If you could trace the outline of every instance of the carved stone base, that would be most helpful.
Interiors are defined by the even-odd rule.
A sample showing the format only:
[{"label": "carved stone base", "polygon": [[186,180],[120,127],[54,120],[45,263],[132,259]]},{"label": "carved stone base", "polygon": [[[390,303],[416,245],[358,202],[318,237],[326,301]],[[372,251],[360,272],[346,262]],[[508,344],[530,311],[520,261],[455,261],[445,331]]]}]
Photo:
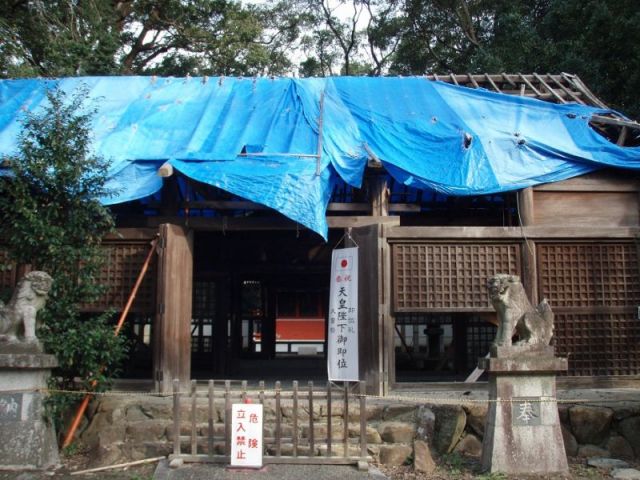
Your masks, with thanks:
[{"label": "carved stone base", "polygon": [[549,474],[569,471],[568,467],[559,418],[556,399],[556,372],[567,370],[567,361],[550,355],[519,357],[512,352],[519,347],[511,347],[509,352],[491,352],[503,354],[505,358],[488,358],[480,360],[480,366],[489,372],[489,406],[483,443],[482,463],[484,470],[509,474]]},{"label": "carved stone base", "polygon": [[44,418],[43,397],[37,390],[45,387],[52,368],[58,364],[53,355],[18,353],[8,354],[2,353],[0,357],[0,439],[0,469],[13,470],[44,469],[57,465],[59,461],[58,449],[54,429]]}]

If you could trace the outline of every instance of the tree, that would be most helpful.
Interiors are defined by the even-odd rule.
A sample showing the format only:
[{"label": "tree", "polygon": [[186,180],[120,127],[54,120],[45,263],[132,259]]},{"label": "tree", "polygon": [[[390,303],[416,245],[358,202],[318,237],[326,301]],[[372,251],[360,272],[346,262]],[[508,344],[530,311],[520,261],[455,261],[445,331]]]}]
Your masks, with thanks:
[{"label": "tree", "polygon": [[[239,2],[231,0],[92,0],[34,2],[21,0],[0,0],[0,76],[56,76],[112,74],[213,75],[234,75],[283,74],[290,65],[282,35],[272,36],[265,33],[277,12],[257,7],[243,7]],[[282,23],[278,33],[286,31]]]},{"label": "tree", "polygon": [[[104,160],[92,154],[90,148],[90,127],[93,110],[85,106],[86,93],[82,90],[69,95],[55,87],[47,92],[48,104],[41,111],[25,113],[18,154],[10,160],[12,176],[0,177],[0,236],[11,260],[18,264],[26,264],[49,273],[54,280],[46,308],[40,315],[44,323],[38,334],[47,350],[58,358],[59,366],[54,372],[51,383],[55,388],[65,390],[76,388],[74,378],[82,379],[81,389],[93,389],[94,379],[102,389],[125,353],[123,339],[114,336],[108,313],[87,318],[80,313],[80,306],[97,298],[103,290],[95,281],[103,264],[102,237],[113,229],[113,221],[108,211],[98,200],[108,194],[105,188],[107,165]],[[72,399],[64,398],[54,404],[57,415]]]},{"label": "tree", "polygon": [[7,77],[32,76],[61,76],[107,74],[117,72],[116,53],[120,47],[117,16],[112,4],[117,2],[83,0],[72,2],[61,0],[52,0],[45,2],[35,2],[15,0],[0,0],[0,75]]},{"label": "tree", "polygon": [[[358,25],[365,7],[362,0],[356,0],[333,2],[329,0],[298,0],[294,4],[299,11],[304,12],[310,19],[314,26],[312,34],[307,36],[314,40],[306,41],[307,45],[315,45],[317,58],[313,57],[316,63],[320,65],[323,75],[334,74],[333,61],[338,51],[341,58],[342,63],[340,71],[344,75],[350,75],[354,73],[351,67],[353,62],[357,62],[356,57],[361,46],[361,32]],[[337,14],[337,8],[348,5],[350,14],[341,16]],[[309,69],[309,63],[302,66]]]},{"label": "tree", "polygon": [[636,118],[640,115],[640,102],[636,93],[640,88],[640,52],[631,47],[631,39],[640,39],[640,12],[633,0],[404,0],[403,10],[407,27],[401,34],[400,43],[391,63],[390,72],[404,75],[432,73],[538,72],[543,73],[569,72],[579,75],[606,103]]}]

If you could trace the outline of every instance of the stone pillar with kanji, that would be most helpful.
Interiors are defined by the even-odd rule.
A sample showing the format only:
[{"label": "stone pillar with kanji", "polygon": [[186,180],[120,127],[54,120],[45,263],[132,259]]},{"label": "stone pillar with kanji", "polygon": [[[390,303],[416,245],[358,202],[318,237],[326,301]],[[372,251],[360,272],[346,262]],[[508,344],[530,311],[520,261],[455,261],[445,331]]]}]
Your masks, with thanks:
[{"label": "stone pillar with kanji", "polygon": [[554,357],[552,346],[537,350],[537,356],[530,351],[525,354],[519,347],[511,347],[508,352],[498,347],[493,349],[492,356],[481,360],[481,365],[489,374],[489,405],[483,442],[482,465],[485,470],[513,475],[522,474],[546,474],[566,472],[568,467],[556,400],[556,373],[567,369],[567,359]]},{"label": "stone pillar with kanji", "polygon": [[553,313],[545,299],[536,308],[530,304],[518,277],[514,275],[497,275],[489,279],[488,287],[490,300],[497,312],[499,325],[495,341],[491,348],[489,357],[480,359],[478,366],[489,374],[489,405],[483,442],[482,465],[485,470],[513,475],[524,474],[551,474],[568,472],[568,466],[557,406],[556,391],[556,374],[568,370],[567,359],[555,357],[554,347],[549,345],[553,332]]}]

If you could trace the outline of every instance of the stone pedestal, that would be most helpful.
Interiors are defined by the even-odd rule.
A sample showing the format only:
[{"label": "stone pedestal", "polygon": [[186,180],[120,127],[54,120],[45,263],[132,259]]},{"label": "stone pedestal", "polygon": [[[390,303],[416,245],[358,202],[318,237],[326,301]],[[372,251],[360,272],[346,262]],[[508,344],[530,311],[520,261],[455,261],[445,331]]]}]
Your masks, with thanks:
[{"label": "stone pedestal", "polygon": [[54,429],[44,418],[43,397],[37,390],[45,387],[52,368],[58,365],[55,356],[39,353],[0,353],[0,469],[16,470],[35,469],[46,469],[59,463],[58,449]]},{"label": "stone pedestal", "polygon": [[554,357],[553,347],[542,347],[533,352],[522,347],[494,347],[489,358],[480,359],[479,366],[487,371],[489,376],[489,405],[483,442],[482,465],[486,471],[510,474],[546,474],[568,472],[568,467],[556,400],[556,372],[567,370],[567,360]]}]

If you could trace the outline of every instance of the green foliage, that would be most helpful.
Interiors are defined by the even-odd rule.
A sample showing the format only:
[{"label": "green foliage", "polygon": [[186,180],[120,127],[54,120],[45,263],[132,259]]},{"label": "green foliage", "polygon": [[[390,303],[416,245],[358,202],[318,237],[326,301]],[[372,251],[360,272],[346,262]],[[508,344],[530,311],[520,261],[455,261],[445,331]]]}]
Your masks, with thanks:
[{"label": "green foliage", "polygon": [[444,464],[446,465],[447,471],[451,476],[457,476],[461,474],[463,470],[464,466],[462,457],[457,452],[453,452],[448,454],[443,455],[442,459]]},{"label": "green foliage", "polygon": [[[113,221],[107,209],[100,204],[99,198],[109,195],[105,188],[107,163],[90,152],[90,126],[93,110],[85,106],[86,91],[79,91],[69,95],[55,88],[47,91],[49,105],[34,113],[25,113],[18,154],[10,159],[13,177],[0,177],[0,236],[12,260],[19,264],[30,264],[35,269],[47,271],[54,280],[47,305],[40,318],[44,323],[38,334],[48,351],[58,357],[59,365],[52,378],[52,388],[67,390],[79,387],[73,379],[81,379],[80,389],[93,389],[95,380],[99,389],[107,388],[108,379],[125,353],[123,340],[114,336],[108,313],[88,318],[80,313],[80,306],[97,298],[104,289],[95,281],[104,260],[100,244],[104,235],[113,229]],[[56,415],[77,398],[57,397],[53,403]]]},{"label": "green foliage", "polygon": [[636,93],[640,87],[640,52],[633,48],[631,39],[640,38],[640,13],[634,0],[405,0],[406,29],[399,32],[399,45],[389,64],[389,72],[403,74],[448,73],[523,72],[553,73],[566,72],[577,74],[598,95],[608,104],[636,118],[640,116],[640,102]]},{"label": "green foliage", "polygon": [[274,9],[244,7],[240,2],[225,0],[127,0],[115,2],[84,0],[73,1],[53,0],[45,2],[17,2],[10,0],[0,0],[0,77],[126,74],[198,75],[236,75],[281,74],[291,65],[285,54],[290,39],[297,36],[297,21],[285,21],[281,11]]},{"label": "green foliage", "polygon": [[505,474],[497,472],[493,472],[495,473],[488,473],[482,474],[476,477],[477,480],[507,480],[508,477]]}]

